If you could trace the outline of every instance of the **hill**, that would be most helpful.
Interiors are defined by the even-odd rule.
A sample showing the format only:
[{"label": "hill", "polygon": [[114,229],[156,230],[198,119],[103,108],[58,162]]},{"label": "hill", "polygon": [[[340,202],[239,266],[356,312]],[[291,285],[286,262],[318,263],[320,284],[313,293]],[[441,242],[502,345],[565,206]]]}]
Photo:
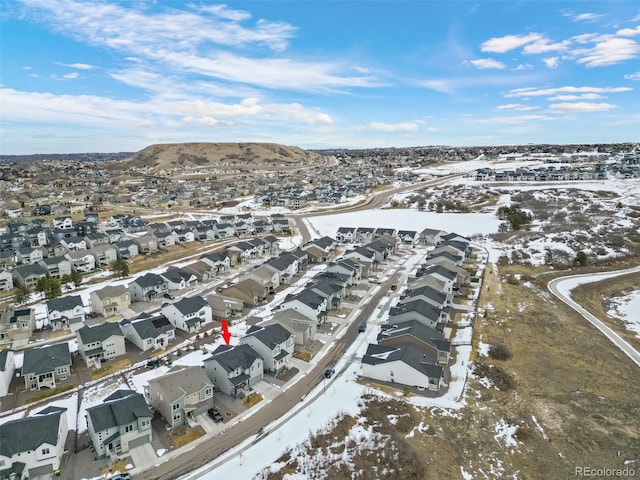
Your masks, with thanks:
[{"label": "hill", "polygon": [[140,168],[149,167],[156,171],[179,168],[194,168],[210,166],[215,167],[226,167],[233,170],[245,167],[268,169],[281,169],[285,167],[295,167],[306,166],[320,162],[322,156],[318,153],[306,151],[300,148],[271,143],[176,143],[172,144],[158,144],[152,145],[118,162],[121,167]]}]

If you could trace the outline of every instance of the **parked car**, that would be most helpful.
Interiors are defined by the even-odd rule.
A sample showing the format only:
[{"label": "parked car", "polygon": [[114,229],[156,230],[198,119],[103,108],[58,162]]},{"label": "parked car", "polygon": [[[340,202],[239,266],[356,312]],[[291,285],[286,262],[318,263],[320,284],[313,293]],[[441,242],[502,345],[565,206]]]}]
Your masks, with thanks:
[{"label": "parked car", "polygon": [[335,369],[331,368],[330,368],[325,371],[325,377],[327,378],[331,378],[335,373]]},{"label": "parked car", "polygon": [[157,358],[153,358],[155,359],[151,359],[147,360],[146,365],[147,368],[154,368],[159,366],[160,364],[160,360]]},{"label": "parked car", "polygon": [[128,473],[118,473],[110,477],[111,480],[131,480],[131,475]]},{"label": "parked car", "polygon": [[172,295],[168,293],[165,293],[164,295],[163,293],[163,297],[167,299],[173,300],[175,297]]},{"label": "parked car", "polygon": [[207,411],[207,413],[211,419],[212,418],[215,422],[220,423],[218,422],[223,422],[224,418],[220,412],[216,409],[212,408]]},{"label": "parked car", "polygon": [[366,323],[362,322],[364,323],[360,323],[358,327],[358,332],[361,333],[365,332],[366,330]]}]

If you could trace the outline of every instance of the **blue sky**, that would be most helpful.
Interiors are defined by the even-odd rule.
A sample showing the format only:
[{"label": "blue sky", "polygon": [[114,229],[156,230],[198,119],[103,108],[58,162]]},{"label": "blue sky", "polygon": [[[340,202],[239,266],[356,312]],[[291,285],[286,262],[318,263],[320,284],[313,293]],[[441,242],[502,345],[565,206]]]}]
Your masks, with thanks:
[{"label": "blue sky", "polygon": [[307,148],[353,148],[432,145],[493,145],[534,143],[583,143],[639,141],[640,123],[640,6],[637,2],[483,1],[268,1],[216,3],[204,0],[172,1],[121,0],[1,0],[0,110],[0,154],[136,151],[154,143],[200,141],[275,142]]}]

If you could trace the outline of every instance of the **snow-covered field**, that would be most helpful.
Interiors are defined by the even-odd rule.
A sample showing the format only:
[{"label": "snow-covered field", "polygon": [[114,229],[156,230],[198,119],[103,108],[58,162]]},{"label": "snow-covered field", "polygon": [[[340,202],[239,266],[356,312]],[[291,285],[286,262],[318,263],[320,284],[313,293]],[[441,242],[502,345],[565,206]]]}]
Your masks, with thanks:
[{"label": "snow-covered field", "polygon": [[610,315],[620,319],[625,324],[626,328],[636,333],[636,337],[640,338],[640,290],[637,290],[629,294],[619,297],[615,297],[610,300],[610,308],[607,313]]}]

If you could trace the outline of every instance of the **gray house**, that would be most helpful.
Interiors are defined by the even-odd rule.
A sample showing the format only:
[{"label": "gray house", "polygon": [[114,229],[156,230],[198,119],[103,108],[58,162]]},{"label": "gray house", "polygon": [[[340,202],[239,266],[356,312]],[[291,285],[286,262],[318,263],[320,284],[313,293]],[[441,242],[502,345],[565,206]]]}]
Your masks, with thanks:
[{"label": "gray house", "polygon": [[212,356],[204,360],[204,367],[207,374],[212,379],[219,390],[235,398],[247,395],[251,388],[257,383],[263,379],[263,360],[259,354],[248,345],[241,344],[234,347],[230,346],[220,346],[213,352]]},{"label": "gray house", "polygon": [[280,324],[276,323],[271,325],[254,325],[248,329],[245,336],[241,338],[240,343],[248,345],[262,357],[265,368],[273,372],[277,375],[280,371],[287,367],[294,350],[295,339],[294,335]]},{"label": "gray house", "polygon": [[46,304],[48,319],[54,331],[64,329],[70,329],[74,332],[83,326],[85,319],[85,312],[83,304],[82,297],[78,295],[62,297],[48,300]]},{"label": "gray house", "polygon": [[39,390],[43,387],[52,388],[56,387],[56,381],[62,381],[67,379],[71,371],[71,358],[69,348],[69,344],[65,342],[57,344],[33,348],[25,350],[23,359],[22,374],[27,390]]},{"label": "gray house", "polygon": [[125,346],[125,337],[120,327],[117,323],[106,323],[92,327],[86,326],[79,329],[76,333],[78,341],[78,350],[89,367],[100,368],[102,360],[110,360],[126,353]]},{"label": "gray house", "polygon": [[174,366],[170,370],[160,377],[151,379],[145,389],[145,393],[151,405],[160,413],[172,429],[188,423],[194,424],[196,416],[205,412],[212,407],[212,403],[214,386],[203,369],[198,366]]},{"label": "gray house", "polygon": [[103,404],[88,408],[86,418],[89,434],[97,456],[101,458],[109,455],[114,457],[127,453],[130,449],[152,442],[152,430],[151,426],[152,414],[145,400],[143,395],[130,390],[118,390],[104,400]]},{"label": "gray house", "polygon": [[131,294],[132,301],[148,301],[162,296],[168,292],[168,281],[164,278],[156,274],[150,273],[146,273],[135,280],[128,285],[128,288]]},{"label": "gray house", "polygon": [[167,347],[169,343],[175,339],[175,327],[163,316],[157,316],[153,317],[146,313],[140,315],[132,320],[122,320],[119,325],[128,340],[139,348],[144,351],[151,349],[161,349]]}]

